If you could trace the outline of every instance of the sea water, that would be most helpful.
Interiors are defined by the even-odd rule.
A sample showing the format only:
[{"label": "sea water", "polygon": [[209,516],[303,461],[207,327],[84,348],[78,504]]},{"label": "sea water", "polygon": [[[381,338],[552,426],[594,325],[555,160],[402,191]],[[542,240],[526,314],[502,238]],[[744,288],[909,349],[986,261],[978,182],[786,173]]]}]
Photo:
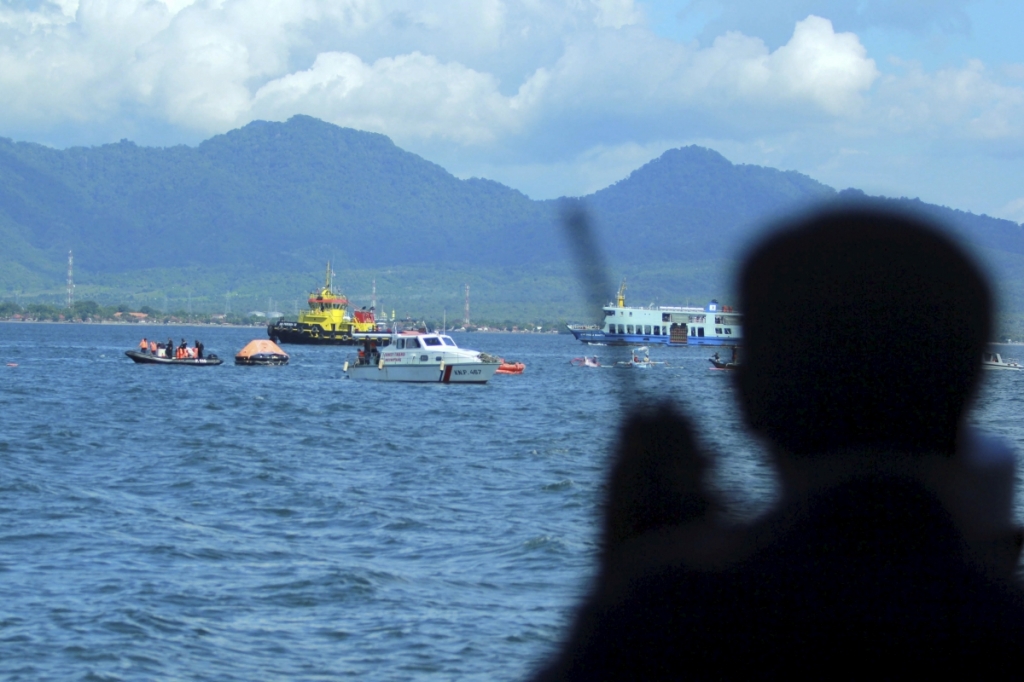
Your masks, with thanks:
[{"label": "sea water", "polygon": [[[608,453],[625,410],[655,399],[673,399],[688,411],[704,444],[720,453],[714,481],[738,515],[755,514],[772,503],[777,486],[758,446],[743,429],[729,373],[709,370],[708,348],[651,348],[651,370],[573,367],[572,357],[596,354],[605,366],[623,358],[623,349],[582,346],[566,335],[454,334],[459,344],[527,364],[521,376],[495,376],[486,386],[361,383],[343,378],[342,367],[352,348],[287,346],[292,362],[286,367],[235,367],[231,357],[263,329],[240,328],[0,323],[0,678],[14,680],[312,680],[354,677],[377,680],[522,679],[552,650],[593,573],[598,513]],[[974,421],[1022,448],[1022,373],[989,373]],[[123,355],[143,338],[200,340],[227,363],[219,367],[138,366]]]}]

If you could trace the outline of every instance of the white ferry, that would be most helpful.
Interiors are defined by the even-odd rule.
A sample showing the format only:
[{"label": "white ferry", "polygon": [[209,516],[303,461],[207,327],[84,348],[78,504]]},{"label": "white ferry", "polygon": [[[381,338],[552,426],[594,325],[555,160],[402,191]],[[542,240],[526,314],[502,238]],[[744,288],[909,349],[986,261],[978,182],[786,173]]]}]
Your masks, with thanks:
[{"label": "white ferry", "polygon": [[626,307],[625,302],[625,285],[623,281],[614,304],[610,303],[603,308],[605,319],[603,325],[587,325],[571,324],[567,327],[577,340],[590,344],[621,345],[658,344],[673,346],[690,345],[733,346],[742,345],[742,315],[728,306],[720,306],[715,299],[704,307]]},{"label": "white ferry", "polygon": [[460,349],[452,338],[443,334],[429,333],[391,334],[390,343],[385,349],[377,349],[376,345],[367,340],[355,364],[345,363],[344,370],[350,378],[377,381],[460,383],[486,383],[495,373],[501,364],[500,359],[474,350]]}]

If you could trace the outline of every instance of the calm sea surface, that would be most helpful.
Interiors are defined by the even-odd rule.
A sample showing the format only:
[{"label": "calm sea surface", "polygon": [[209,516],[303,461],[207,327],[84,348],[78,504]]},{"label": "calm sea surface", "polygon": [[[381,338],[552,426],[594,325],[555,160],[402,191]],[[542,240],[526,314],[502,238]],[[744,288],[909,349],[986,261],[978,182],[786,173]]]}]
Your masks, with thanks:
[{"label": "calm sea surface", "polygon": [[[227,361],[262,329],[19,324],[0,324],[0,679],[13,680],[307,680],[359,677],[376,680],[522,679],[551,649],[592,573],[596,516],[606,459],[621,412],[621,398],[671,397],[687,407],[706,442],[722,451],[717,480],[743,514],[770,505],[776,486],[756,444],[742,431],[729,377],[707,369],[708,349],[652,349],[652,359],[668,362],[648,372],[570,367],[569,359],[587,352],[611,364],[618,348],[585,348],[567,336],[454,334],[460,344],[528,364],[523,376],[497,376],[486,386],[375,384],[345,380],[340,368],[350,349],[287,346],[292,364],[278,368],[138,366],[122,355],[143,337],[199,340]],[[1024,450],[1022,375],[990,372],[974,420]]]}]

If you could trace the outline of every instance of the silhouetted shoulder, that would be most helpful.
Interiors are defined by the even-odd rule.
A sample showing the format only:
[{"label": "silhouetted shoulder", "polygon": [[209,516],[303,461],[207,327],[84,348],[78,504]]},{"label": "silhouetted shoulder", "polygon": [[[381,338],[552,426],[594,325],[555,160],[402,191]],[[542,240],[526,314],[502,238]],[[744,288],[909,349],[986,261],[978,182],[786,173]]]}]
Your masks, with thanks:
[{"label": "silhouetted shoulder", "polygon": [[877,675],[978,666],[989,660],[1015,666],[1024,663],[1024,601],[1016,587],[990,580],[963,561],[958,534],[940,503],[921,487],[908,481],[865,479],[835,488],[793,508],[786,508],[752,529],[747,547],[734,549],[748,554],[715,567],[700,567],[688,561],[661,560],[679,554],[668,544],[645,561],[622,562],[625,573],[607,581],[582,610],[559,657],[537,680],[674,679],[685,677],[779,677],[802,671],[849,676],[858,673]]}]

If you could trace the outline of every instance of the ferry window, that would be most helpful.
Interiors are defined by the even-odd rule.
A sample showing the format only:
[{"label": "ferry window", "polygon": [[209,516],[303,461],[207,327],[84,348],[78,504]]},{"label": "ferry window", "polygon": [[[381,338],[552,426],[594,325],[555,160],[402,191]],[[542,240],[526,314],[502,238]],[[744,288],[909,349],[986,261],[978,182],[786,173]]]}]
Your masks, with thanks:
[{"label": "ferry window", "polygon": [[408,338],[404,340],[406,343],[405,348],[411,349],[420,347],[419,339],[415,338]]},{"label": "ferry window", "polygon": [[659,325],[655,325],[654,328],[654,335],[661,335],[660,327]]},{"label": "ferry window", "polygon": [[620,324],[618,326],[618,332],[619,334],[623,334],[625,333],[624,329],[624,325]]},{"label": "ferry window", "polygon": [[722,324],[722,316],[715,316],[715,323],[718,324]]},{"label": "ferry window", "polygon": [[395,343],[395,347],[398,349],[404,349],[404,339],[397,339]]},{"label": "ferry window", "polygon": [[632,311],[630,311],[629,316],[632,316]]},{"label": "ferry window", "polygon": [[725,334],[730,335],[732,334],[732,328],[728,328],[728,327],[724,329]]},{"label": "ferry window", "polygon": [[696,334],[696,327],[691,327],[690,330],[690,336],[695,336]]},{"label": "ferry window", "polygon": [[662,322],[669,322],[670,320],[670,314],[668,313],[663,313],[662,316]]},{"label": "ferry window", "polygon": [[435,359],[435,361],[440,362],[442,360],[442,356],[436,356]]},{"label": "ferry window", "polygon": [[606,317],[609,316],[613,316],[615,315],[615,311],[613,310],[605,310],[605,313]]},{"label": "ferry window", "polygon": [[717,335],[721,335],[722,333],[722,328],[717,328],[716,327],[715,332]]},{"label": "ferry window", "polygon": [[627,325],[627,332],[628,334],[632,334],[634,333],[634,329],[633,325]]},{"label": "ferry window", "polygon": [[435,337],[426,337],[422,339],[422,340],[426,346],[438,346],[442,345],[440,339]]},{"label": "ferry window", "polygon": [[704,328],[702,327],[698,327],[697,330],[698,332],[697,336],[701,337],[705,337]]},{"label": "ferry window", "polygon": [[607,328],[607,332],[610,333],[615,333],[615,325],[613,324],[609,324]]},{"label": "ferry window", "polygon": [[418,358],[421,362],[425,362],[429,360],[429,356],[427,355],[422,355]]}]

